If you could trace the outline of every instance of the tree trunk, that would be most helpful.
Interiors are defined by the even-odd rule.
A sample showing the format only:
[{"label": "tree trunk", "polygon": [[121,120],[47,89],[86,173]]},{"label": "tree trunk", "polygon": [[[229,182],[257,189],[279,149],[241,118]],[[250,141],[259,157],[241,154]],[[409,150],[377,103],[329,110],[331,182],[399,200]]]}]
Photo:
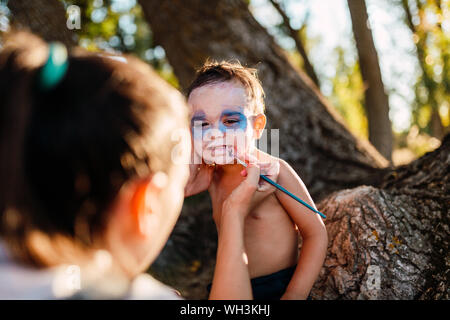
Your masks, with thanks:
[{"label": "tree trunk", "polygon": [[290,26],[290,20],[286,13],[278,2],[274,0],[270,0],[271,3],[277,11],[281,16],[283,20],[283,24],[288,32],[289,36],[293,39],[296,45],[297,50],[301,56],[303,60],[303,67],[305,71],[318,88],[320,88],[319,80],[313,66],[310,61],[307,54],[304,46],[300,37],[300,29],[295,29]]},{"label": "tree trunk", "polygon": [[363,186],[354,189],[337,192],[318,204],[318,208],[327,215],[326,225],[330,240],[325,264],[312,292],[314,298],[323,299],[449,299],[450,295],[449,282],[449,266],[450,262],[449,247],[450,173],[450,135],[446,135],[440,148],[423,156],[410,164],[398,167],[384,177],[384,181],[378,188]]},{"label": "tree trunk", "polygon": [[16,29],[26,29],[38,35],[47,41],[59,41],[70,47],[76,45],[76,37],[75,33],[67,28],[66,23],[66,12],[61,1],[55,0],[9,0],[8,6],[12,14],[12,26]]},{"label": "tree trunk", "polygon": [[384,90],[378,58],[369,24],[368,16],[366,6],[364,0],[348,0],[348,5],[352,21],[352,27],[358,54],[361,73],[365,87],[365,102],[364,104],[368,120],[369,134],[369,140],[385,158],[392,161],[392,144],[393,142],[391,122],[389,118],[389,105],[388,98]]},{"label": "tree trunk", "polygon": [[[441,148],[406,166],[380,169],[388,163],[369,144],[363,143],[349,133],[336,114],[319,93],[310,87],[311,82],[293,69],[267,32],[255,21],[242,1],[209,1],[207,7],[199,0],[184,1],[140,0],[157,42],[164,47],[181,85],[185,88],[194,76],[195,69],[208,57],[219,59],[239,58],[245,64],[258,67],[267,97],[267,111],[271,128],[280,128],[281,156],[291,163],[304,181],[315,199],[323,199],[317,206],[330,216],[326,221],[330,242],[326,262],[311,294],[315,299],[420,298],[448,298],[446,269],[448,238],[449,177],[448,173],[450,136],[445,139]],[[186,200],[181,216],[169,241],[151,271],[155,276],[179,289],[186,298],[202,299],[207,297],[205,286],[212,278],[217,240],[208,195],[202,194]]]}]

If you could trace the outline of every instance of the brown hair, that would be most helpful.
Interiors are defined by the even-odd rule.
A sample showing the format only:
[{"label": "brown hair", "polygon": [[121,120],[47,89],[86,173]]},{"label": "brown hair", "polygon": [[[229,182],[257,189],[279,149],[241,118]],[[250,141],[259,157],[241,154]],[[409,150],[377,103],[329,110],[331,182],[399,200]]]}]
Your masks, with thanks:
[{"label": "brown hair", "polygon": [[203,66],[199,69],[197,71],[195,78],[186,91],[188,98],[194,89],[207,85],[226,81],[237,80],[243,85],[251,102],[251,110],[256,113],[264,113],[265,106],[264,101],[264,92],[261,84],[257,76],[257,70],[253,68],[244,67],[237,61],[223,61],[219,62],[211,60],[207,60]]},{"label": "brown hair", "polygon": [[69,55],[67,72],[61,81],[50,91],[41,91],[36,84],[38,74],[48,55],[48,46],[38,38],[27,33],[18,33],[9,36],[0,55],[0,235],[8,244],[15,256],[26,262],[38,265],[44,264],[26,245],[26,239],[35,229],[47,235],[62,235],[77,242],[86,247],[90,246],[93,233],[101,231],[107,218],[107,210],[117,195],[122,185],[133,178],[144,178],[157,171],[167,172],[171,167],[171,152],[176,143],[170,140],[170,130],[187,124],[187,113],[183,97],[155,74],[147,65],[132,57],[127,57],[125,62],[117,61],[114,57],[81,51]]}]

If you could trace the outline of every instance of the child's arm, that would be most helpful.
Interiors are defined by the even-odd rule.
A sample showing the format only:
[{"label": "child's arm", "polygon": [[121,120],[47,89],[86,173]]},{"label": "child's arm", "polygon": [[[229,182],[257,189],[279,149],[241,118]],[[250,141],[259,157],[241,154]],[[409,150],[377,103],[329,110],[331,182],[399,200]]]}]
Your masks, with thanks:
[{"label": "child's arm", "polygon": [[[325,258],[328,241],[327,232],[324,224],[320,216],[281,191],[277,190],[276,195],[282,205],[297,226],[303,239],[302,247],[296,270],[292,278],[282,299],[306,299],[313,285],[319,274]],[[278,183],[297,196],[314,208],[317,209],[303,182],[293,169],[284,161],[280,159],[280,172],[278,178]]]}]

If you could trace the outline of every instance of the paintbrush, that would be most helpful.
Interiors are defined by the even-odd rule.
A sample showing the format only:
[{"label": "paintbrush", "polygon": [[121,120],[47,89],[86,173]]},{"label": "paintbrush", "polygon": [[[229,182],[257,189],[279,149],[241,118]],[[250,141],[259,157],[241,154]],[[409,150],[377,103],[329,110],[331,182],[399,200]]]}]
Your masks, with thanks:
[{"label": "paintbrush", "polygon": [[[293,194],[280,185],[264,175],[260,175],[261,179],[265,180],[267,182],[286,194],[295,200],[299,202],[314,212],[318,214],[324,219],[326,219],[326,216],[322,213],[315,209],[305,202],[298,197]],[[247,164],[243,161],[239,159],[236,157],[234,157],[238,163],[247,168]]]}]

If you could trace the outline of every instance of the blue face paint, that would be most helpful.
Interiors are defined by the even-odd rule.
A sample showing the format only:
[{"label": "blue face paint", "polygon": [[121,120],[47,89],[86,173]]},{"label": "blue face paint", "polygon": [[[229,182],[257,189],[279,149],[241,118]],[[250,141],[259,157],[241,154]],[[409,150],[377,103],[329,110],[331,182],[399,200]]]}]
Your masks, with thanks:
[{"label": "blue face paint", "polygon": [[[245,131],[247,127],[247,117],[243,113],[239,111],[229,110],[225,110],[220,114],[218,129],[224,133],[228,130],[240,130]],[[195,113],[191,120],[191,128],[193,133],[194,139],[201,139],[207,132],[215,127],[212,123],[206,119],[206,114],[202,111]]]},{"label": "blue face paint", "polygon": [[191,128],[194,139],[202,139],[204,132],[204,131],[203,127],[206,122],[206,117],[205,112],[201,111],[195,113],[191,120]]},{"label": "blue face paint", "polygon": [[247,118],[243,113],[238,111],[224,110],[221,115],[221,120],[219,125],[219,129],[223,132],[227,130],[240,130],[245,131],[247,127]]}]

